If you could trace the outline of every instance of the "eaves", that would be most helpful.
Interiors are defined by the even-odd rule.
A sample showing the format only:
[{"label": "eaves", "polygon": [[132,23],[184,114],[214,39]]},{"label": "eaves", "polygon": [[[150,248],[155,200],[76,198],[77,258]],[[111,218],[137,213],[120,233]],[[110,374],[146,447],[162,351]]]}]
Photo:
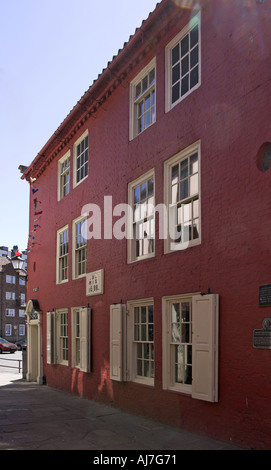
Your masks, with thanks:
[{"label": "eaves", "polygon": [[173,22],[176,23],[182,13],[182,8],[178,9],[179,15],[176,15],[176,8],[174,0],[162,0],[155,9],[141,25],[118,52],[107,65],[98,77],[84,94],[57,129],[23,174],[21,178],[30,182],[40,177],[46,168],[80,131],[80,129],[90,118],[94,118],[97,112],[105,103],[118,87],[124,84],[128,76],[135,66],[140,63],[145,56],[150,53],[167,33]]}]

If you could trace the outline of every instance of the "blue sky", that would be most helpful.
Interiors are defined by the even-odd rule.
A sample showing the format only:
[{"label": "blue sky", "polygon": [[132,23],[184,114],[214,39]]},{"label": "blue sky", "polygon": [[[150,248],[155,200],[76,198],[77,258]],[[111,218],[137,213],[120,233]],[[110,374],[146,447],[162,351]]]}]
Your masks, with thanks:
[{"label": "blue sky", "polygon": [[155,8],[159,0],[106,0],[97,2],[93,0],[78,0],[74,2],[70,0],[0,0],[0,135],[1,143],[0,162],[1,180],[0,189],[1,207],[0,246],[12,246],[17,244],[22,251],[27,247],[29,227],[28,222],[29,186],[27,182],[20,179],[19,164],[28,166],[84,93],[134,32]]}]

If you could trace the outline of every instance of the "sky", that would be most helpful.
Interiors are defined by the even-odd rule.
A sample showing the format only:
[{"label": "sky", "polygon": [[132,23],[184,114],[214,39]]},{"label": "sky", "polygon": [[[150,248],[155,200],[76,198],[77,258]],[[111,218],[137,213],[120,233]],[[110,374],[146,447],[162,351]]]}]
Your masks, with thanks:
[{"label": "sky", "polygon": [[1,213],[0,232],[0,246],[12,247],[17,244],[21,251],[27,248],[29,229],[29,185],[25,180],[21,180],[19,165],[28,166],[36,156],[92,83],[133,34],[155,8],[159,0],[107,0],[101,1],[85,0],[0,0],[0,137],[1,141],[0,162],[1,181],[0,186]]}]

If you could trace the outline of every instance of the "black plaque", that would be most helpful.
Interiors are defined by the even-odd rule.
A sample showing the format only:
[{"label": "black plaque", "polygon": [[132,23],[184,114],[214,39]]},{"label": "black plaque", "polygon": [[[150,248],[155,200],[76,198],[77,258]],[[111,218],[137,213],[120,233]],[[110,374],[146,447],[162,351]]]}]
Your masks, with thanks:
[{"label": "black plaque", "polygon": [[264,306],[271,305],[271,285],[265,285],[259,287],[259,304],[260,306]]},{"label": "black plaque", "polygon": [[259,349],[271,349],[271,318],[265,318],[262,323],[262,329],[255,329],[253,332],[253,347]]}]

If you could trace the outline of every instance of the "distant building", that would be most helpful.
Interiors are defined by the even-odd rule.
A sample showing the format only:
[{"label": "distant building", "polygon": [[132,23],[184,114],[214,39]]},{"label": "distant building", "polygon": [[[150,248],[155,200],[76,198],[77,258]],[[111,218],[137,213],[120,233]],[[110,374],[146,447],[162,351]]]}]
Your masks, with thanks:
[{"label": "distant building", "polygon": [[[12,248],[11,248],[4,246],[0,246],[0,261],[2,258],[2,260],[8,257],[12,257],[18,250],[18,246],[17,245]],[[24,251],[20,251],[20,256],[24,261],[23,269],[26,271],[27,271],[27,252],[25,249]]]},{"label": "distant building", "polygon": [[2,258],[0,261],[0,337],[4,338],[12,342],[23,340],[26,336],[26,318],[25,314],[26,304],[26,271],[22,270],[18,272],[14,269],[11,262]]}]

